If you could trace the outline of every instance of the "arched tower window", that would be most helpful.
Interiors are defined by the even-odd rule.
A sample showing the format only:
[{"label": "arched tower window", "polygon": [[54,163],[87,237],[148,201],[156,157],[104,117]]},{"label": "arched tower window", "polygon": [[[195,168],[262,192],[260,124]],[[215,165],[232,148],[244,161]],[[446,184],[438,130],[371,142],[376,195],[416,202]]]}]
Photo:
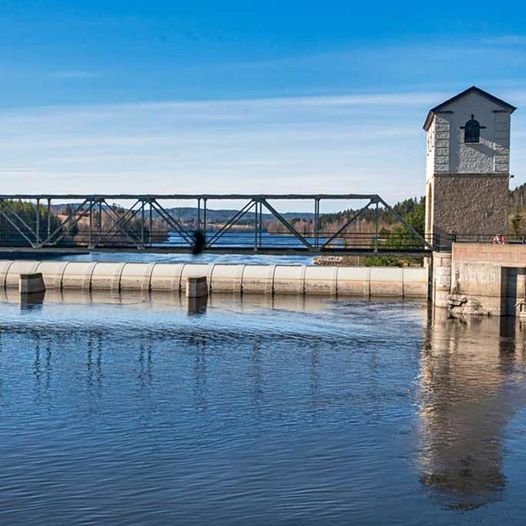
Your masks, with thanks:
[{"label": "arched tower window", "polygon": [[480,143],[480,130],[486,127],[480,126],[480,123],[475,119],[472,113],[471,119],[466,122],[465,126],[461,127],[464,131],[464,143]]}]

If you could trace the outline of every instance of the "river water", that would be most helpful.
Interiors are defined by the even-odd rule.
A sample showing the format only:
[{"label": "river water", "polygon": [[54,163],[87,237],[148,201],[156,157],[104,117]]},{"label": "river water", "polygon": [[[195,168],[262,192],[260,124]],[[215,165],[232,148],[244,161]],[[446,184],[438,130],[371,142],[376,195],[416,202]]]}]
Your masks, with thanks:
[{"label": "river water", "polygon": [[425,302],[344,300],[291,297],[212,297],[206,305],[187,304],[180,296],[59,295],[48,292],[42,304],[19,304],[16,295],[0,297],[0,524],[70,525],[75,524],[220,524],[231,525],[288,524],[523,524],[526,507],[526,433],[525,328],[495,319],[482,319],[464,323],[429,314]]},{"label": "river water", "polygon": [[199,264],[203,263],[238,264],[287,265],[312,265],[315,257],[311,256],[284,255],[276,256],[267,255],[227,254],[222,255],[205,253],[195,256],[188,254],[163,254],[132,252],[123,253],[101,252],[94,252],[87,254],[60,256],[53,258],[71,261],[136,262],[147,263],[192,263]]},{"label": "river water", "polygon": [[[274,256],[254,254],[237,254],[233,253],[225,254],[203,253],[197,256],[186,253],[179,254],[128,252],[95,252],[79,255],[69,255],[56,258],[61,259],[79,261],[120,261],[139,262],[182,263],[188,262],[197,263],[246,264],[313,264],[314,256],[282,255]],[[254,246],[254,232],[237,232],[224,233],[220,239],[214,242],[214,248],[237,247],[251,250]],[[271,234],[264,232],[261,236],[261,245],[268,249],[291,248],[303,248],[302,243],[292,235],[282,234]],[[153,244],[166,250],[171,247],[179,248],[188,246],[187,242],[176,232],[170,232],[168,241]],[[314,244],[314,238],[306,237],[307,241]],[[217,233],[209,232],[208,239],[212,238]],[[333,244],[341,244],[342,240],[333,240]],[[321,237],[320,243],[324,242],[329,238]]]}]

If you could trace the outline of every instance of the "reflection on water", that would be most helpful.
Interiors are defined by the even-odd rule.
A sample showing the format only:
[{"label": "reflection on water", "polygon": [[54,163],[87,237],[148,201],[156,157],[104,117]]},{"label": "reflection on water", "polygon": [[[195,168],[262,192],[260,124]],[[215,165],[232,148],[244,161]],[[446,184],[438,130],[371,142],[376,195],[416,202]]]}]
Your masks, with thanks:
[{"label": "reflection on water", "polygon": [[[332,302],[331,298],[312,296],[292,295],[278,295],[246,294],[242,296],[234,294],[222,294],[216,293],[208,297],[196,298],[186,298],[184,294],[169,292],[159,292],[151,293],[140,291],[113,292],[102,290],[97,290],[88,292],[77,289],[63,290],[50,289],[45,292],[28,295],[21,295],[16,288],[0,289],[0,301],[20,305],[21,310],[37,308],[45,303],[49,305],[64,305],[64,312],[70,312],[82,305],[104,306],[109,305],[125,305],[148,312],[152,308],[159,308],[164,309],[163,314],[171,311],[180,314],[186,310],[187,314],[206,313],[207,305],[225,311],[254,312],[261,312],[261,309],[284,310],[297,313],[304,312],[319,312],[326,311],[328,305]],[[392,300],[387,300],[392,304],[397,303]],[[115,314],[115,310],[109,314]]]},{"label": "reflection on water", "polygon": [[422,407],[420,412],[422,441],[422,482],[441,493],[450,508],[471,509],[501,498],[505,489],[506,479],[503,469],[504,444],[506,428],[517,410],[524,406],[526,385],[522,384],[524,380],[524,333],[512,318],[473,318],[463,322],[448,319],[444,311],[438,310],[433,313],[428,336],[421,358],[421,371]]},{"label": "reflection on water", "polygon": [[[38,308],[43,305],[45,297],[45,291],[41,291],[36,293],[24,294],[20,295],[21,309],[31,309]],[[16,294],[19,295],[18,291],[16,291]],[[11,293],[14,294],[14,291]]]},{"label": "reflection on water", "polygon": [[208,296],[202,296],[204,297],[191,298],[187,298],[187,314],[206,314],[206,309],[208,302]]},{"label": "reflection on water", "polygon": [[110,294],[48,291],[43,302],[28,308],[14,291],[0,296],[0,524],[422,524],[500,523],[504,511],[509,525],[523,523],[526,457],[521,440],[524,432],[524,332],[520,326],[486,318],[463,323],[428,313],[422,302],[345,300],[295,296],[257,297],[213,296],[197,305],[178,295]]}]

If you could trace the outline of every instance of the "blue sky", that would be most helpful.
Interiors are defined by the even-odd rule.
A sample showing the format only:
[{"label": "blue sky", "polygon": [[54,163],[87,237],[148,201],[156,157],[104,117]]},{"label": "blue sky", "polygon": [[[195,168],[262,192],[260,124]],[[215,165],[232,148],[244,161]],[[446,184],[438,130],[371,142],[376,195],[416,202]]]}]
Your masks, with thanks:
[{"label": "blue sky", "polygon": [[513,119],[512,171],[515,185],[526,181],[526,120],[520,106],[526,105],[526,9],[521,2],[317,2],[269,1],[261,2],[95,1],[1,1],[0,8],[0,173],[5,191],[67,192],[335,192],[378,192],[391,202],[423,193],[425,140],[421,126],[428,108],[474,83],[520,107]]}]

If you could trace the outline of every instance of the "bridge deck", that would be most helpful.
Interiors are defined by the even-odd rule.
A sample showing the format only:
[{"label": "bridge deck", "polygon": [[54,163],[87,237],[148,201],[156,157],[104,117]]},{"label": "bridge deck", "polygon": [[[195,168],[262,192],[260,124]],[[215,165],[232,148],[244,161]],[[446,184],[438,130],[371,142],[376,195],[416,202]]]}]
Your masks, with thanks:
[{"label": "bridge deck", "polygon": [[[423,257],[432,255],[432,249],[396,249],[387,250],[383,249],[376,251],[371,248],[357,248],[312,250],[288,247],[261,247],[257,249],[246,247],[232,247],[225,246],[205,248],[201,253],[223,255],[228,254],[251,255],[296,256],[315,256],[319,255],[334,256],[388,256]],[[26,246],[0,246],[0,253],[8,257],[12,254],[31,254],[44,257],[54,255],[72,255],[87,254],[91,252],[114,253],[140,253],[163,254],[189,254],[193,252],[190,247],[172,246],[159,246],[139,248],[130,245],[109,247],[99,246],[93,250],[83,246],[34,247]]]}]

